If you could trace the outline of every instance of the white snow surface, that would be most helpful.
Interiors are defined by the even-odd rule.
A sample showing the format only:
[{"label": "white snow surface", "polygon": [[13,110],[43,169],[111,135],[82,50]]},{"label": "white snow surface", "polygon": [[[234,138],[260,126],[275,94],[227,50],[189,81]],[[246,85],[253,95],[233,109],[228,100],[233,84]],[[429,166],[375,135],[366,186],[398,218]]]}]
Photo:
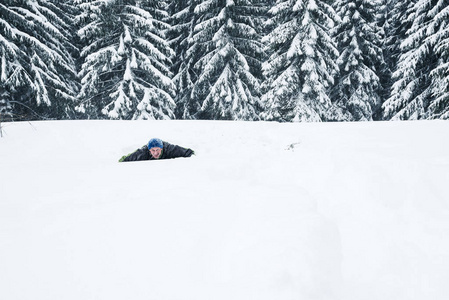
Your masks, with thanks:
[{"label": "white snow surface", "polygon": [[[295,123],[208,121],[42,121],[30,122],[2,123],[3,135],[0,141],[0,299],[9,300],[304,300],[312,299],[373,300],[449,299],[449,121],[338,123]],[[153,137],[193,149],[197,153],[193,157],[168,160],[117,163],[119,158],[145,144]]]}]

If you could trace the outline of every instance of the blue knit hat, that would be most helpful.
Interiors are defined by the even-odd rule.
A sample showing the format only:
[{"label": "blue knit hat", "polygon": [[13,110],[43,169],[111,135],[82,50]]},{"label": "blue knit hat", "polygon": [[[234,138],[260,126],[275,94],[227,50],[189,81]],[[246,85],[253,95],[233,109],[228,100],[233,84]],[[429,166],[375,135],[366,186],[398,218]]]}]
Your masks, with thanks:
[{"label": "blue knit hat", "polygon": [[156,147],[163,148],[163,144],[162,140],[161,140],[157,138],[154,138],[150,140],[148,144],[148,149],[150,149]]}]

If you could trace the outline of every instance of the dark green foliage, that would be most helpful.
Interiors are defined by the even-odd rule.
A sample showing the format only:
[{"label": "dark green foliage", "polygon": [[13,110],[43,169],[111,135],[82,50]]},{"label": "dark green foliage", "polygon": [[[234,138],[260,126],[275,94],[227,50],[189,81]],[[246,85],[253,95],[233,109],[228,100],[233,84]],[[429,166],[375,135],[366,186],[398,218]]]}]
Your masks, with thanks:
[{"label": "dark green foliage", "polygon": [[449,119],[449,2],[433,0],[335,0],[181,0],[177,1],[137,0],[1,0],[0,5],[0,120],[65,119],[83,118],[106,119],[199,119],[301,121],[331,121]]},{"label": "dark green foliage", "polygon": [[0,36],[1,76],[0,80],[3,102],[9,102],[14,114],[25,119],[48,118],[74,118],[74,98],[78,88],[76,80],[75,65],[74,58],[77,54],[77,50],[72,43],[73,38],[72,33],[73,25],[67,14],[74,11],[70,9],[70,1],[60,1],[38,0],[34,2],[6,0],[0,4]]},{"label": "dark green foliage", "polygon": [[334,36],[337,42],[339,52],[340,56],[338,60],[339,70],[336,81],[333,88],[333,101],[349,115],[347,120],[366,121],[372,120],[374,115],[378,113],[381,105],[382,88],[380,79],[385,63],[381,46],[383,37],[382,30],[378,25],[376,16],[379,4],[372,1],[362,0],[336,0],[336,6],[337,12],[341,20],[334,29]]},{"label": "dark green foliage", "polygon": [[105,2],[97,1],[87,1],[79,5],[83,12],[80,18],[80,28],[78,32],[83,48],[81,55],[80,77],[82,86],[79,96],[80,105],[76,108],[90,118],[133,119],[170,119],[174,117],[173,111],[175,106],[173,99],[174,93],[170,70],[172,51],[165,40],[164,31],[168,29],[168,25],[163,21],[167,15],[163,1],[114,0]]}]

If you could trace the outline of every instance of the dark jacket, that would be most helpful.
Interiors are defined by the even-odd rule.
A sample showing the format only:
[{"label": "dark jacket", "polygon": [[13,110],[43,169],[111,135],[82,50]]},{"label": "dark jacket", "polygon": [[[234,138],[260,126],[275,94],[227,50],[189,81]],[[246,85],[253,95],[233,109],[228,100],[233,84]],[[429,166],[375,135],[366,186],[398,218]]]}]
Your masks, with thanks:
[{"label": "dark jacket", "polygon": [[[194,154],[194,150],[184,148],[177,145],[174,145],[163,141],[162,155],[157,159],[170,159],[180,157],[189,157]],[[123,162],[131,161],[152,160],[157,160],[152,157],[146,144],[134,152],[126,156],[124,156],[118,161]]]}]

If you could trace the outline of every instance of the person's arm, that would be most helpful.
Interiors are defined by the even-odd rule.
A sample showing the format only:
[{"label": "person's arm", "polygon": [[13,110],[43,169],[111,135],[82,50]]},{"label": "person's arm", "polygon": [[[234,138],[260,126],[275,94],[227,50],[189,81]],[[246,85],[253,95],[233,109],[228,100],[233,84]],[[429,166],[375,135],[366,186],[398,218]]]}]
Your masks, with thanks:
[{"label": "person's arm", "polygon": [[188,148],[184,148],[180,146],[167,143],[165,144],[164,145],[164,150],[162,151],[166,151],[167,158],[185,157],[189,157],[195,154],[193,150]]},{"label": "person's arm", "polygon": [[148,160],[149,158],[149,152],[147,147],[146,145],[138,149],[132,153],[121,157],[119,161],[120,162],[138,161],[143,160]]}]

